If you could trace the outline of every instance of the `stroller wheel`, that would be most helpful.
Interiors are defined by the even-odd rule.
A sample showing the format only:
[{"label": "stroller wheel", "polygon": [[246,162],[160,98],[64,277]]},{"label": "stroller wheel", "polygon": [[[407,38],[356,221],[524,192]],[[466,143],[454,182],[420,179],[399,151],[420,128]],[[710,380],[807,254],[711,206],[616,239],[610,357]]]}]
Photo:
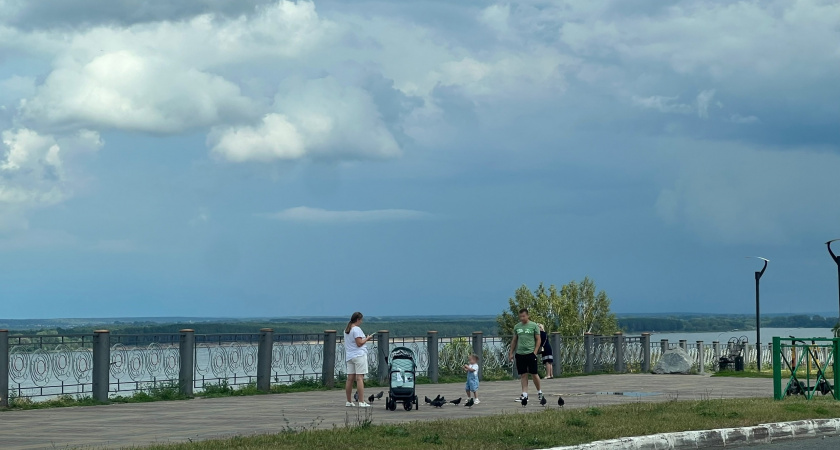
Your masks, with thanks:
[{"label": "stroller wheel", "polygon": [[403,402],[404,408],[406,411],[411,411],[412,407],[412,403],[409,401]]}]

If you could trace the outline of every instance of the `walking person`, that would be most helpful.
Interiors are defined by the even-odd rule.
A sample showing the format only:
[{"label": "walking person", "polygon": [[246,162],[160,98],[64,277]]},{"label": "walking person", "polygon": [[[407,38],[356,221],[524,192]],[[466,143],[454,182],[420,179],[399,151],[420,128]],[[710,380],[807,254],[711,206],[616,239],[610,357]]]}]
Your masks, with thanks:
[{"label": "walking person", "polygon": [[540,338],[542,346],[540,353],[542,357],[542,361],[546,371],[546,375],[545,379],[553,379],[553,353],[552,348],[547,338],[547,334],[543,324],[538,324],[540,331]]},{"label": "walking person", "polygon": [[528,398],[528,374],[530,374],[538,391],[538,397],[541,401],[543,394],[541,388],[538,370],[538,353],[541,345],[539,328],[536,323],[530,321],[528,310],[524,308],[519,311],[519,316],[520,322],[514,326],[514,332],[508,359],[513,360],[515,351],[515,360],[517,371],[520,376],[522,391],[520,401]]},{"label": "walking person", "polygon": [[346,406],[351,407],[355,406],[351,398],[354,379],[355,381],[357,390],[359,407],[370,407],[370,405],[364,401],[364,378],[368,370],[367,351],[365,344],[373,338],[373,334],[366,336],[361,329],[360,326],[363,320],[363,314],[360,312],[354,312],[351,317],[349,322],[344,331],[344,335],[345,357],[347,370],[346,393]]}]

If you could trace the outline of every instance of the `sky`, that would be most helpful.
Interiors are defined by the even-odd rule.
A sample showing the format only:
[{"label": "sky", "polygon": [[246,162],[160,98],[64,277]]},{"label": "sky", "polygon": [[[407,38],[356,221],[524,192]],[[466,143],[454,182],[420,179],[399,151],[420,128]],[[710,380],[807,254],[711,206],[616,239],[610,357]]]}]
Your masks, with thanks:
[{"label": "sky", "polygon": [[580,0],[491,2],[427,0],[407,2],[379,1],[66,0],[62,1],[0,0],[0,298],[5,318],[156,316],[277,316],[326,315],[497,314],[519,285],[562,284],[588,276],[611,297],[615,312],[754,312],[754,272],[762,266],[756,255],[771,259],[761,284],[763,312],[810,313],[838,311],[837,270],[823,243],[840,235],[840,82],[840,3],[824,0]]}]

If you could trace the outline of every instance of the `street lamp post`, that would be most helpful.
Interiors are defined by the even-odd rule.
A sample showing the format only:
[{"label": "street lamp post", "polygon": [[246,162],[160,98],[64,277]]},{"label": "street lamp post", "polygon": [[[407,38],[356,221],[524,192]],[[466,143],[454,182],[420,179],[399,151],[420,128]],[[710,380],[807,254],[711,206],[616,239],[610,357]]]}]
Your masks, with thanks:
[{"label": "street lamp post", "polygon": [[755,280],[756,286],[755,290],[756,294],[756,334],[757,332],[756,342],[757,356],[756,354],[757,369],[760,373],[761,369],[761,345],[760,322],[760,280],[766,270],[769,260],[762,257],[751,257],[763,260],[764,264],[763,268],[759,271],[755,271]]},{"label": "street lamp post", "polygon": [[[829,252],[832,258],[837,265],[838,269],[838,301],[840,304],[840,256],[835,255],[831,248],[831,245],[833,242],[840,241],[840,239],[834,239],[827,242],[826,243]],[[838,323],[840,323],[840,316],[838,316]]]}]

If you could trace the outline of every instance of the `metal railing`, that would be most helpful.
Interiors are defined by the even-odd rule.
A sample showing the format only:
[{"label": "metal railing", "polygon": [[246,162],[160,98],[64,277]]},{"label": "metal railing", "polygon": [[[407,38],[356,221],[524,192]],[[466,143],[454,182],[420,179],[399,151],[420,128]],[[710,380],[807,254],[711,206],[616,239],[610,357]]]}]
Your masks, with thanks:
[{"label": "metal railing", "polygon": [[[61,395],[86,395],[105,402],[111,397],[163,386],[176,386],[182,394],[190,396],[213,385],[237,386],[255,384],[259,390],[268,391],[272,384],[288,384],[303,379],[316,379],[331,387],[346,374],[343,332],[331,330],[310,334],[275,334],[268,328],[256,333],[196,334],[191,330],[165,334],[112,335],[104,330],[85,335],[56,335],[10,336],[7,331],[0,331],[0,361],[8,361],[7,365],[0,364],[0,391],[17,397],[46,398]],[[464,375],[462,367],[473,353],[480,357],[480,378],[515,375],[515,367],[509,356],[511,336],[487,336],[477,331],[468,336],[440,337],[433,330],[424,336],[391,337],[389,331],[381,330],[367,346],[370,377],[385,381],[388,369],[387,356],[394,347],[407,347],[415,353],[418,374],[436,382],[443,376]],[[553,348],[555,374],[591,372],[648,372],[661,354],[663,342],[652,343],[649,334],[638,336],[613,335],[573,337],[550,333],[548,338]],[[695,355],[703,353],[704,367],[713,368],[715,351],[705,344],[703,352],[687,347]],[[9,399],[6,395],[0,400],[7,405]],[[665,349],[679,345],[667,343]]]}]

